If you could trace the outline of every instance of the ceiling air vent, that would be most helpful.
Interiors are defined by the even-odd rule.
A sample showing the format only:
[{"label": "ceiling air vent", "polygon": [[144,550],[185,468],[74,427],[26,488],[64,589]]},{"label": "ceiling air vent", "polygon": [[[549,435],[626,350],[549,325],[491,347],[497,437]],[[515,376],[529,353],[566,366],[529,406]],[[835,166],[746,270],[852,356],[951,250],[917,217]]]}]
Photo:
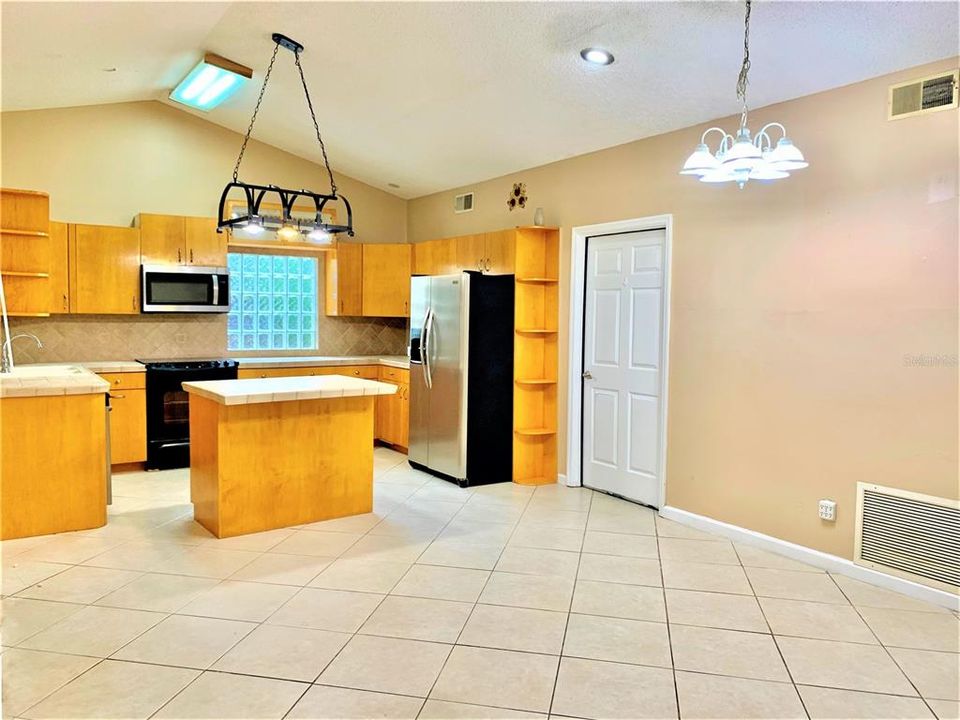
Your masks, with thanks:
[{"label": "ceiling air vent", "polygon": [[890,573],[931,586],[955,592],[960,584],[960,564],[956,561],[960,554],[960,501],[920,494],[882,486],[857,483],[857,525],[855,539],[855,561],[859,564]]},{"label": "ceiling air vent", "polygon": [[454,211],[456,213],[463,213],[472,211],[474,207],[474,192],[470,192],[455,196]]},{"label": "ceiling air vent", "polygon": [[920,114],[955,108],[958,106],[958,70],[890,86],[888,119],[899,119]]}]

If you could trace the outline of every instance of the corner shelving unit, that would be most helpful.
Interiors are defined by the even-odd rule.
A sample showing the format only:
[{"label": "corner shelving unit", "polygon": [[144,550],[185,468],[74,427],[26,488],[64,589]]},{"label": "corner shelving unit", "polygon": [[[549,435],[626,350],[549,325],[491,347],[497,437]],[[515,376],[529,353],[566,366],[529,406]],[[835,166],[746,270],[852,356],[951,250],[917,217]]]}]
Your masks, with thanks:
[{"label": "corner shelving unit", "polygon": [[38,317],[50,316],[50,276],[52,253],[49,231],[49,196],[45,193],[26,190],[0,189],[0,218],[2,222],[0,229],[0,271],[2,275],[9,316]]},{"label": "corner shelving unit", "polygon": [[521,227],[516,230],[515,247],[515,284],[514,441],[513,481],[519,484],[548,484],[557,482],[557,401],[559,270],[559,228]]}]

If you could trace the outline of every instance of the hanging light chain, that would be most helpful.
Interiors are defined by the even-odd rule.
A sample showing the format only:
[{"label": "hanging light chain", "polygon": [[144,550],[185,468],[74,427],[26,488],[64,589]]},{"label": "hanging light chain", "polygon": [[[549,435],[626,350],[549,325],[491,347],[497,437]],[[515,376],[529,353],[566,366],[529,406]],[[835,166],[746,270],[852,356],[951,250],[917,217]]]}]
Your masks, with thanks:
[{"label": "hanging light chain", "polygon": [[749,35],[751,8],[751,4],[752,0],[745,0],[744,39],[744,55],[741,69],[738,78],[736,91],[738,97],[743,103],[740,126],[742,130],[746,126],[748,109],[746,97],[748,81],[748,74],[751,67],[749,45]]},{"label": "hanging light chain", "polygon": [[323,159],[328,175],[331,188],[331,193],[335,198],[337,195],[337,188],[327,155],[324,143],[322,139],[318,123],[305,79],[303,69],[300,60],[300,55],[299,51],[295,51],[295,64],[298,69],[305,94],[309,110],[315,129],[317,139],[319,143]]},{"label": "hanging light chain", "polygon": [[243,158],[245,150],[251,135],[254,125],[271,73],[280,46],[278,42],[275,46],[271,59],[266,72],[259,96],[257,101],[239,153],[232,175],[233,181],[237,183],[239,168]]}]

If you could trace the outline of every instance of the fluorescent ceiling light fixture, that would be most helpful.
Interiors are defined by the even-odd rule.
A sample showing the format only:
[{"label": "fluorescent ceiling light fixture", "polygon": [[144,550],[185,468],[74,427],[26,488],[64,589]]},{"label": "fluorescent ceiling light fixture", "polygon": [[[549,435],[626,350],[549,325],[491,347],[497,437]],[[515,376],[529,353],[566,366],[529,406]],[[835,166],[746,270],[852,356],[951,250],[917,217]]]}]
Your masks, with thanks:
[{"label": "fluorescent ceiling light fixture", "polygon": [[207,53],[202,60],[177,86],[168,97],[176,102],[204,111],[209,111],[235,94],[252,75],[252,70],[213,53]]},{"label": "fluorescent ceiling light fixture", "polygon": [[615,58],[611,52],[601,48],[591,47],[580,50],[580,55],[582,59],[591,64],[603,66],[612,64]]}]

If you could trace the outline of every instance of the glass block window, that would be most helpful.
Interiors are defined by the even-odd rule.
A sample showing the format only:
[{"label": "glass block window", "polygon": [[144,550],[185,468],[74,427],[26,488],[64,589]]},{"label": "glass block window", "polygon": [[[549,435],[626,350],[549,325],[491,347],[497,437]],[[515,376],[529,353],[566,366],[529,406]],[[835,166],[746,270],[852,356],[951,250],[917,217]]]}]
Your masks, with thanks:
[{"label": "glass block window", "polygon": [[318,260],[314,257],[236,253],[228,253],[228,264],[230,275],[230,306],[227,329],[227,346],[229,350],[313,350],[317,349],[316,326],[318,302],[317,298],[318,284],[317,280]]}]

